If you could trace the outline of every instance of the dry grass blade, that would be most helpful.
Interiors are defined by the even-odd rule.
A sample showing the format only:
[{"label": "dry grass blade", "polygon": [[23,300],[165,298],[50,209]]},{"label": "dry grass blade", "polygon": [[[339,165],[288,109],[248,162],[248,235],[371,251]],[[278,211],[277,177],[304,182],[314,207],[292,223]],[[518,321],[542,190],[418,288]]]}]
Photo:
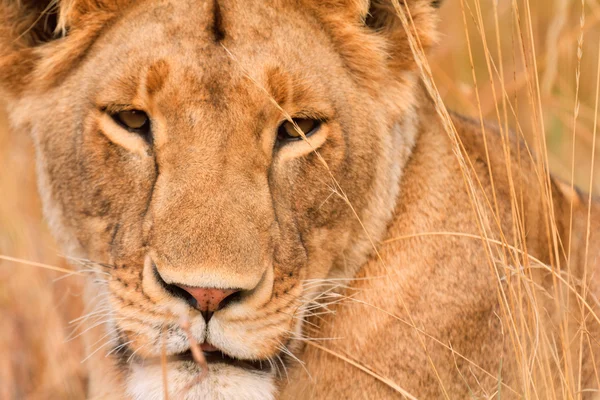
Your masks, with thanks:
[{"label": "dry grass blade", "polygon": [[9,261],[26,265],[33,266],[53,271],[77,275],[84,275],[77,271],[67,269],[46,264],[42,263],[34,262],[18,258],[0,255],[0,260]]},{"label": "dry grass blade", "polygon": [[327,353],[338,358],[351,365],[357,368],[383,383],[403,396],[411,400],[416,400],[416,397],[415,397],[395,383],[389,379],[378,374],[370,369],[339,353],[322,346],[316,343],[312,342],[307,342],[309,345]]},{"label": "dry grass blade", "polygon": [[167,361],[166,344],[164,328],[161,333],[161,360],[160,358],[162,372],[163,386],[164,400],[169,400],[168,379],[168,366]]},{"label": "dry grass blade", "polygon": [[[593,203],[592,192],[594,177],[595,154],[598,123],[598,118],[600,95],[600,44],[599,42],[598,50],[597,71],[595,97],[595,112],[593,133],[592,140],[591,162],[587,213],[586,230],[584,258],[584,273],[582,289],[582,297],[587,299],[588,264],[590,245],[591,228],[592,224],[591,217]],[[584,336],[586,337],[588,347],[592,360],[596,382],[600,388],[600,376],[598,373],[590,335],[588,334],[587,321],[587,314],[583,302],[580,313],[583,316],[582,321],[579,350],[580,354],[579,362],[580,370],[578,385],[578,392],[581,393],[583,389],[581,383],[582,378],[581,374],[583,362],[584,348]]]},{"label": "dry grass blade", "polygon": [[[570,182],[571,186],[571,190],[574,190],[575,182],[575,168],[576,148],[575,150],[578,123],[580,110],[580,92],[581,70],[581,63],[583,55],[584,32],[585,22],[585,0],[582,0],[580,23],[580,32],[577,49],[577,64],[575,78],[576,82],[575,87],[575,104],[573,112],[573,134],[571,158],[571,177]],[[570,203],[569,233],[568,244],[568,251],[567,262],[570,266],[571,254],[571,246],[573,226],[573,214],[574,200],[572,199]]]},{"label": "dry grass blade", "polygon": [[184,399],[192,388],[202,382],[208,375],[209,370],[207,362],[203,352],[200,347],[197,341],[192,334],[191,329],[191,325],[187,317],[182,317],[179,322],[179,325],[187,337],[194,362],[200,367],[200,372],[197,377],[178,391],[179,397]]},{"label": "dry grass blade", "polygon": [[201,378],[205,377],[208,373],[208,365],[204,356],[204,354],[199,345],[197,341],[193,336],[191,332],[191,326],[189,321],[186,317],[180,321],[179,325],[185,333],[190,345],[190,349],[194,360],[201,368],[202,372],[201,374]]},{"label": "dry grass blade", "polygon": [[[550,273],[572,292],[582,303],[583,307],[587,309],[600,326],[600,318],[593,309],[593,305],[588,302],[579,292],[576,287],[572,285],[570,281],[571,277],[567,274],[567,278],[564,277],[558,272],[537,258],[529,254],[527,254],[521,250],[504,242],[488,238],[483,238],[488,243],[505,247],[527,256],[530,259],[538,265]],[[390,243],[394,241],[402,240],[420,237],[435,236],[452,236],[469,238],[478,240],[482,240],[481,236],[466,233],[454,232],[430,232],[428,233],[421,233],[392,238],[385,241],[384,243]]]}]

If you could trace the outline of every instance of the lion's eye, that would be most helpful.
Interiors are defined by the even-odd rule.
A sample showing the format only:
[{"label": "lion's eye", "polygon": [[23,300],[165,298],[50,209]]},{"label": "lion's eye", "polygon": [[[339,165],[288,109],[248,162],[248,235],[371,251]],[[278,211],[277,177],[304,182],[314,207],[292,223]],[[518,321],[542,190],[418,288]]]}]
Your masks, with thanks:
[{"label": "lion's eye", "polygon": [[[284,121],[278,129],[278,141],[290,141],[299,140],[303,138],[294,125],[294,124],[289,121]],[[294,118],[293,120],[301,132],[307,137],[311,135],[317,131],[321,125],[321,122],[317,120],[306,118]]]},{"label": "lion's eye", "polygon": [[148,116],[145,112],[138,110],[128,110],[126,111],[121,111],[117,113],[112,115],[113,119],[119,124],[125,128],[134,132],[142,134],[148,134],[150,126],[150,121]]}]

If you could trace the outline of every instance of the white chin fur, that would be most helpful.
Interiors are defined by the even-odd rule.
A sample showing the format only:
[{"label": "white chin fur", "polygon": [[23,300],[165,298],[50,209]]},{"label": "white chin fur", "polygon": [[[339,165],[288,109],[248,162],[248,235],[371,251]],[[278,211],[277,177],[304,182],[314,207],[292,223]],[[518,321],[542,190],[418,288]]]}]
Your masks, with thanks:
[{"label": "white chin fur", "polygon": [[[209,373],[202,381],[192,387],[185,394],[184,390],[193,382],[199,371],[196,365],[188,361],[169,363],[167,375],[169,398],[192,400],[198,399],[215,400],[274,400],[276,388],[271,375],[267,373],[246,371],[240,368],[224,364],[215,364],[209,365]],[[137,400],[160,400],[164,398],[163,376],[162,367],[159,363],[154,365],[132,365],[127,385],[127,393]]]}]

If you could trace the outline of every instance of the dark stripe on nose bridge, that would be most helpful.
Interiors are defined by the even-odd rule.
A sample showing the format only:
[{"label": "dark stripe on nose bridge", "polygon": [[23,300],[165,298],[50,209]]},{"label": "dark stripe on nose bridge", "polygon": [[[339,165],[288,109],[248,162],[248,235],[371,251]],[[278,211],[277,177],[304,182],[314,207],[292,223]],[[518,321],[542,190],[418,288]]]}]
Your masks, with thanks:
[{"label": "dark stripe on nose bridge", "polygon": [[225,37],[225,32],[223,24],[223,19],[219,2],[219,0],[214,0],[213,11],[213,32],[216,42],[222,41]]},{"label": "dark stripe on nose bridge", "polygon": [[165,60],[161,59],[151,65],[148,69],[146,77],[146,88],[148,96],[152,96],[161,90],[164,86],[169,75],[170,70],[169,65]]}]

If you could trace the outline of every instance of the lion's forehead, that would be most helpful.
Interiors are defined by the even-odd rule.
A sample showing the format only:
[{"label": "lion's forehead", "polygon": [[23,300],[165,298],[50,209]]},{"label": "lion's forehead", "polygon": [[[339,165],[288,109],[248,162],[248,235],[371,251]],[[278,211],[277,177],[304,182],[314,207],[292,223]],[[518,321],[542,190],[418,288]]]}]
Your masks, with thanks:
[{"label": "lion's forehead", "polygon": [[[172,0],[157,2],[145,2],[120,16],[98,42],[106,44],[99,47],[99,52],[109,54],[112,61],[106,70],[114,70],[117,64],[129,63],[143,66],[150,59],[167,58],[175,65],[191,68],[196,72],[230,74],[230,64],[237,64],[247,69],[261,63],[274,62],[278,65],[287,65],[313,69],[320,66],[331,68],[332,60],[323,58],[322,52],[330,42],[327,32],[308,10],[292,2],[265,2],[261,1],[235,2],[221,0],[217,3],[212,1],[186,2]],[[219,4],[223,37],[215,38],[214,4]]]},{"label": "lion's forehead", "polygon": [[[200,2],[197,7],[190,7],[189,2],[168,1],[137,8],[122,17],[98,42],[97,49],[86,65],[83,74],[96,79],[86,79],[84,84],[98,108],[110,103],[141,104],[139,108],[148,110],[156,122],[155,146],[162,161],[187,159],[200,158],[217,167],[216,159],[225,151],[246,153],[228,159],[240,161],[236,167],[241,170],[263,168],[268,162],[269,143],[259,141],[262,130],[274,128],[268,124],[284,117],[276,103],[290,113],[305,108],[317,109],[333,116],[344,103],[344,91],[350,80],[343,72],[343,66],[335,52],[321,36],[326,36],[323,30],[309,25],[309,30],[302,21],[302,12],[287,5],[286,9],[295,10],[288,16],[274,18],[276,6],[254,3],[248,7],[222,2],[224,41],[216,42],[210,25],[215,23],[206,2]],[[179,163],[181,168],[190,168],[194,163]]]}]

